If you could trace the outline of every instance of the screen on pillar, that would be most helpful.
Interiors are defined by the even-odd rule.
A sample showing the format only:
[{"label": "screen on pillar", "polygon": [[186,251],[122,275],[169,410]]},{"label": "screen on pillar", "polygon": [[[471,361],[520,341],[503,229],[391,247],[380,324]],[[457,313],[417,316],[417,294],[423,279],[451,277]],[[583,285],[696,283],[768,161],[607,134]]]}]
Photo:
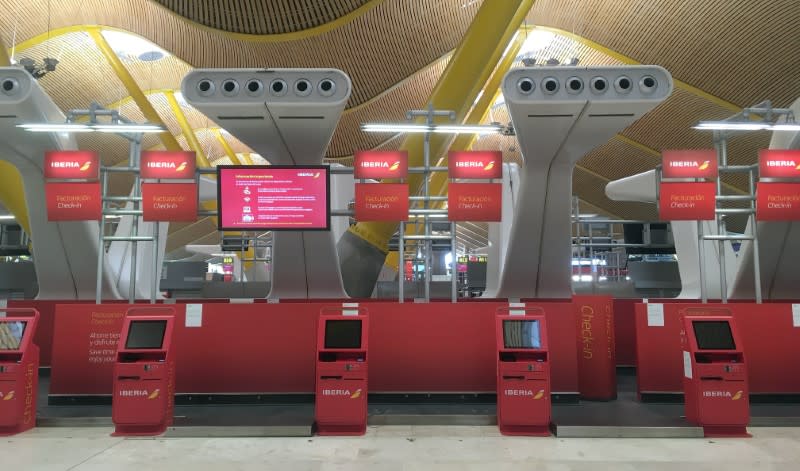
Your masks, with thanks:
[{"label": "screen on pillar", "polygon": [[698,347],[698,349],[705,350],[733,350],[736,348],[729,322],[727,321],[693,321],[693,328]]},{"label": "screen on pillar", "polygon": [[504,347],[512,349],[540,349],[541,345],[540,324],[538,320],[503,320],[503,329]]},{"label": "screen on pillar", "polygon": [[19,350],[25,330],[27,326],[27,321],[13,321],[5,320],[0,322],[0,350]]},{"label": "screen on pillar", "polygon": [[325,326],[325,332],[324,347],[327,349],[359,349],[361,346],[362,330],[362,324],[360,320],[327,320]]},{"label": "screen on pillar", "polygon": [[330,174],[328,166],[217,166],[218,226],[220,230],[239,230],[258,231],[289,230],[293,231],[330,230]]},{"label": "screen on pillar", "polygon": [[149,349],[158,349],[162,348],[167,322],[166,320],[132,320],[129,329],[126,341],[125,348],[130,350]]}]

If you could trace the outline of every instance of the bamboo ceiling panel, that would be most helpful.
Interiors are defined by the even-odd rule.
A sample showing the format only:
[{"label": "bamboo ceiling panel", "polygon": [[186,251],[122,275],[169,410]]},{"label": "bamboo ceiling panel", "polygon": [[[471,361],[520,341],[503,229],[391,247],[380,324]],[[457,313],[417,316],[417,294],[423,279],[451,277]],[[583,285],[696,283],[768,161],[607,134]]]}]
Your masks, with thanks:
[{"label": "bamboo ceiling panel", "polygon": [[[103,25],[122,29],[141,35],[195,67],[336,67],[348,73],[354,84],[350,106],[364,102],[441,57],[457,46],[480,6],[481,1],[464,4],[464,0],[440,0],[426,3],[421,9],[419,0],[396,0],[384,2],[336,29],[302,39],[287,41],[258,39],[241,40],[222,32],[214,31],[189,22],[177,15],[165,14],[166,10],[155,2],[140,0],[123,2],[107,0],[60,0],[52,3],[51,28],[90,24]],[[47,25],[47,0],[0,0],[4,13],[0,18],[0,32],[15,31],[18,43],[46,31]],[[2,38],[8,44],[11,35],[7,34]]]},{"label": "bamboo ceiling panel", "polygon": [[318,26],[335,20],[354,11],[368,3],[369,0],[189,0],[154,0],[159,4],[188,19],[212,28],[236,33],[253,34],[276,34],[294,32]]},{"label": "bamboo ceiling panel", "polygon": [[527,19],[533,24],[553,27],[572,32],[643,63],[663,65],[679,79],[741,107],[752,105],[770,98],[776,106],[787,106],[800,95],[800,60],[800,44],[796,33],[800,18],[800,3],[796,0],[703,0],[537,0]]}]

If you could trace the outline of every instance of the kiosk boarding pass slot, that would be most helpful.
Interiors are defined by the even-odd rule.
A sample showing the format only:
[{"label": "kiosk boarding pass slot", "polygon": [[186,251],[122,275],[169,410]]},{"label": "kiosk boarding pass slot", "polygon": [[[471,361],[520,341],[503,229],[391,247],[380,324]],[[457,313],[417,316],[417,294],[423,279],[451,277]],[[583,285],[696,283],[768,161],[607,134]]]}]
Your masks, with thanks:
[{"label": "kiosk boarding pass slot", "polygon": [[112,407],[112,417],[116,428],[114,436],[151,436],[163,433],[172,422],[174,405],[174,383],[175,367],[171,345],[174,322],[174,308],[170,307],[129,308],[123,324],[114,371],[114,381]]},{"label": "kiosk boarding pass slot", "polygon": [[38,389],[39,349],[33,342],[40,315],[37,310],[29,308],[0,308],[0,436],[8,436],[23,432],[35,426]]},{"label": "kiosk boarding pass slot", "polygon": [[352,303],[339,308],[327,307],[321,310],[318,327],[316,376],[316,406],[315,413],[317,432],[321,435],[362,435],[366,432],[368,381],[368,314],[366,309]]},{"label": "kiosk boarding pass slot", "polygon": [[549,355],[544,312],[540,307],[511,306],[497,309],[496,333],[498,357],[497,372],[497,405],[498,423],[501,433],[508,435],[521,435],[546,436],[550,434],[549,430],[551,414]]},{"label": "kiosk boarding pass slot", "polygon": [[685,365],[684,384],[686,415],[687,420],[703,427],[706,436],[749,436],[745,428],[749,422],[749,389],[747,373],[746,359],[740,338],[737,333],[734,319],[727,309],[717,309],[689,308],[684,311],[683,326],[684,361],[690,364]]}]

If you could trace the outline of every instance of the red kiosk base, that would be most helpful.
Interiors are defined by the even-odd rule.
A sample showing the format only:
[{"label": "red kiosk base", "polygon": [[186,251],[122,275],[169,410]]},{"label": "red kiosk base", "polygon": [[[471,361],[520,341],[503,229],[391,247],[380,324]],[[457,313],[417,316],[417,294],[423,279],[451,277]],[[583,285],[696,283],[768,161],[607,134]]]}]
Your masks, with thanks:
[{"label": "red kiosk base", "polygon": [[498,309],[496,325],[497,353],[497,421],[500,432],[505,435],[550,436],[551,401],[550,373],[546,323],[542,308],[526,308],[522,306]]},{"label": "red kiosk base", "polygon": [[332,308],[323,308],[320,314],[318,327],[317,346],[315,418],[317,433],[323,436],[352,436],[365,434],[367,425],[368,367],[367,359],[368,339],[368,318],[366,309],[355,307]]},{"label": "red kiosk base", "polygon": [[35,309],[19,308],[2,308],[0,313],[4,313],[6,317],[0,317],[0,436],[9,436],[24,432],[35,426],[36,419],[40,350],[32,342],[39,319],[39,313]]},{"label": "red kiosk base", "polygon": [[132,308],[127,311],[119,343],[116,363],[114,367],[114,377],[112,407],[112,418],[115,425],[115,432],[111,436],[153,436],[163,434],[173,421],[175,378],[175,366],[171,346],[174,317],[174,310],[170,307],[154,307],[152,308]]}]

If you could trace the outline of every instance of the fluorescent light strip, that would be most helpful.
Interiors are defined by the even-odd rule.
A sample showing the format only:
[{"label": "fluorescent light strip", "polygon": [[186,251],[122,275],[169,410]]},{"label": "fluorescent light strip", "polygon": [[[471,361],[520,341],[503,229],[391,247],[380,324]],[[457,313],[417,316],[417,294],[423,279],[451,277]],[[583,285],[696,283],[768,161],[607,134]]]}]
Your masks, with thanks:
[{"label": "fluorescent light strip", "polygon": [[96,131],[111,133],[159,133],[164,131],[164,129],[160,127],[152,125],[95,125],[91,127]]},{"label": "fluorescent light strip", "polygon": [[747,122],[701,122],[692,128],[694,129],[703,130],[722,130],[745,131],[772,130],[770,131],[800,131],[800,124],[794,123],[769,124],[765,123]]},{"label": "fluorescent light strip", "polygon": [[34,132],[66,133],[75,132],[92,132],[94,131],[112,133],[157,133],[166,131],[160,126],[149,124],[93,124],[65,123],[29,123],[16,126],[27,131]]},{"label": "fluorescent light strip", "polygon": [[495,125],[435,125],[399,123],[395,124],[387,123],[366,123],[361,126],[362,131],[369,132],[404,133],[424,133],[428,132],[456,134],[483,134],[498,133],[502,132],[502,127]]},{"label": "fluorescent light strip", "polygon": [[91,132],[94,130],[87,125],[74,123],[32,123],[28,124],[23,124],[16,126],[31,132]]},{"label": "fluorescent light strip", "polygon": [[14,220],[16,216],[8,214],[6,215],[0,215],[0,220]]}]

